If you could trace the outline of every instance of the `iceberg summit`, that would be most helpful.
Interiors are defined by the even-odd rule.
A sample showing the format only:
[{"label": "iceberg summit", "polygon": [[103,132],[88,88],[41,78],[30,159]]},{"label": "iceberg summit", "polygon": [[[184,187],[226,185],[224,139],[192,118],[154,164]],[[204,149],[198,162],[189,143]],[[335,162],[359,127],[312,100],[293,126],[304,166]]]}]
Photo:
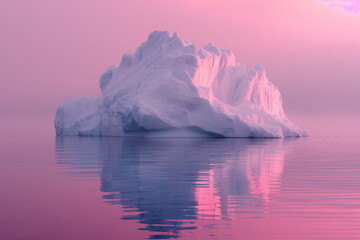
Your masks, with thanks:
[{"label": "iceberg summit", "polygon": [[119,66],[110,66],[103,74],[100,79],[101,96],[97,98],[86,97],[76,98],[71,98],[57,108],[55,120],[56,135],[115,136],[190,137],[295,137],[306,136],[306,132],[300,129],[288,120],[282,107],[282,100],[280,92],[267,78],[264,68],[258,64],[247,73],[245,66],[237,62],[233,53],[228,50],[219,49],[210,44],[203,47],[196,46],[182,39],[175,32],[172,36],[166,31],[154,31],[149,36],[147,40],[139,46],[134,54],[124,54]]}]

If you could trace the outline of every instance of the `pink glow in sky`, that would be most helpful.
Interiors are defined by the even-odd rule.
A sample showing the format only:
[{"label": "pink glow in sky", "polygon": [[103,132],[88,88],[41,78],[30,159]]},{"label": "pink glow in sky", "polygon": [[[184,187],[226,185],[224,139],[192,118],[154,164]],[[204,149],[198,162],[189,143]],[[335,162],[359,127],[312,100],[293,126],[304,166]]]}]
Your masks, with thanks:
[{"label": "pink glow in sky", "polygon": [[284,108],[290,119],[310,132],[319,128],[311,120],[313,116],[330,116],[331,121],[340,116],[347,119],[352,119],[360,113],[360,14],[350,14],[330,8],[324,4],[313,0],[274,1],[258,0],[196,0],[175,0],[171,1],[157,0],[148,1],[142,0],[125,1],[119,0],[100,1],[90,0],[71,0],[57,1],[35,0],[0,0],[0,72],[1,86],[0,90],[1,132],[17,127],[16,121],[24,123],[26,118],[47,117],[46,129],[53,129],[53,119],[57,105],[63,103],[67,97],[92,96],[99,96],[98,79],[110,64],[119,64],[123,53],[132,53],[147,37],[152,30],[167,30],[171,32],[177,32],[185,39],[202,46],[211,42],[218,47],[232,50],[240,62],[246,64],[250,69],[257,61],[265,66],[268,78],[279,88],[283,96]]},{"label": "pink glow in sky", "polygon": [[358,0],[318,0],[316,1],[322,2],[330,7],[344,11],[348,13],[355,14],[359,14],[360,12],[360,1]]}]

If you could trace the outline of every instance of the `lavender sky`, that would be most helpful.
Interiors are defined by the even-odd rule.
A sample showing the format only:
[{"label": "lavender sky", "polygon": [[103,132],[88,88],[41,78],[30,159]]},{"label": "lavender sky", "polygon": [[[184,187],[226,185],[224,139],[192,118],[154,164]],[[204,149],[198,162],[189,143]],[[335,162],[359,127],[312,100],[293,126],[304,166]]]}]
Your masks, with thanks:
[{"label": "lavender sky", "polygon": [[154,30],[177,31],[183,38],[201,46],[211,42],[219,47],[232,50],[239,61],[251,68],[256,62],[265,65],[268,77],[280,90],[283,96],[284,108],[289,118],[311,133],[321,134],[360,133],[360,31],[360,13],[354,6],[348,11],[325,0],[149,0],[134,0],[130,1],[116,0],[101,1],[87,0],[0,0],[0,133],[22,132],[26,129],[41,130],[53,133],[53,120],[57,106],[65,101],[67,97],[92,96],[99,96],[98,79],[110,64],[119,64],[122,54],[134,52],[137,46],[146,39],[149,33]]}]

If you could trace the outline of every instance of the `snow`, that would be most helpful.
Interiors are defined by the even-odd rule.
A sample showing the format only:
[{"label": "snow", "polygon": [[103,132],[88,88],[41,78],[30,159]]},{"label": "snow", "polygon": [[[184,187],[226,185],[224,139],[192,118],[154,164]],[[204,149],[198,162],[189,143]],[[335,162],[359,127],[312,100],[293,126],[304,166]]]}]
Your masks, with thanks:
[{"label": "snow", "polygon": [[291,136],[295,137],[306,136],[305,132],[297,127],[287,119],[282,107],[282,99],[279,90],[267,79],[265,70],[259,63],[247,73],[245,66],[238,63],[233,53],[228,50],[217,48],[211,44],[201,48],[181,39],[176,32],[171,36],[168,31],[154,31],[149,36],[147,40],[139,46],[134,54],[124,54],[120,66],[110,66],[102,75],[99,82],[102,95],[97,98],[86,97],[69,99],[57,108],[55,120],[56,135],[122,136],[207,137],[284,137]]}]

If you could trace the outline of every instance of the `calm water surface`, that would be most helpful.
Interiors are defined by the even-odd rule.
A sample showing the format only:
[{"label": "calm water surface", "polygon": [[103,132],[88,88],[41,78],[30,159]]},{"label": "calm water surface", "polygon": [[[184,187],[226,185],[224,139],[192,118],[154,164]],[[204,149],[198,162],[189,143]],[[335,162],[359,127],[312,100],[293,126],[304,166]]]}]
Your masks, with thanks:
[{"label": "calm water surface", "polygon": [[157,138],[153,139],[143,138],[20,136],[0,136],[0,240],[87,239],[113,240],[118,239],[241,239],[282,240],[297,239],[301,240],[332,239],[360,239],[360,138],[253,139]]}]

